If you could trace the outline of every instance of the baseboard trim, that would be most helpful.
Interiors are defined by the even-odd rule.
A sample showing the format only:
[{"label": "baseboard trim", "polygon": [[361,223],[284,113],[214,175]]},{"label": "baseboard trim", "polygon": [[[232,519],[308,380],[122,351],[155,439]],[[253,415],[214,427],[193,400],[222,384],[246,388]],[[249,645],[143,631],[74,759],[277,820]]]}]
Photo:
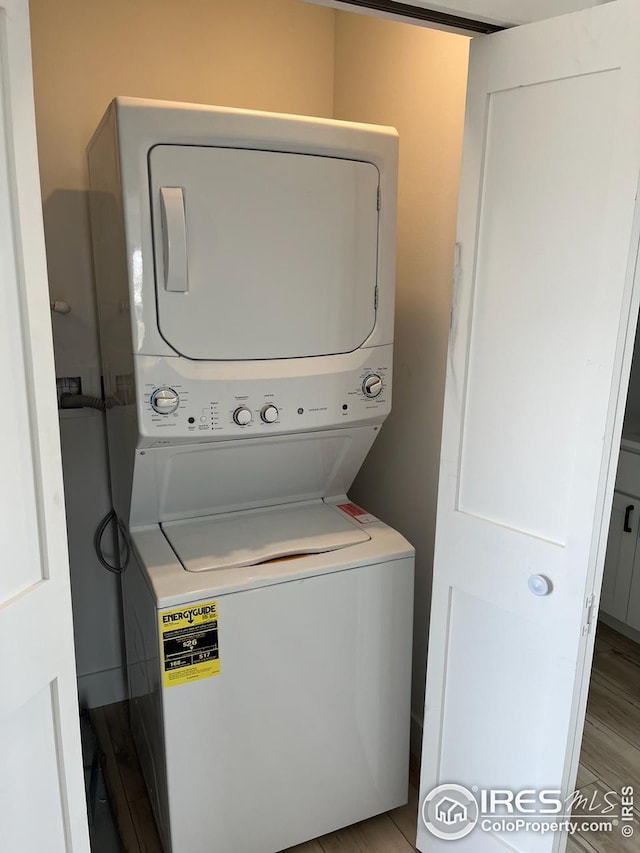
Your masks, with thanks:
[{"label": "baseboard trim", "polygon": [[629,639],[639,644],[640,644],[640,632],[621,621],[601,611],[600,611],[597,618],[606,625]]}]

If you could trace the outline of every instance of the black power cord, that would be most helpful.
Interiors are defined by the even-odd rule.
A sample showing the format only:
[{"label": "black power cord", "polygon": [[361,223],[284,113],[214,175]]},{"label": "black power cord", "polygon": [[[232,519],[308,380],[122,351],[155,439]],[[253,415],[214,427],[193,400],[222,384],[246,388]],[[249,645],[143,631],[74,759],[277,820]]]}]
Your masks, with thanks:
[{"label": "black power cord", "polygon": [[[111,509],[100,522],[97,527],[94,536],[94,547],[97,558],[102,566],[111,573],[118,575],[123,573],[129,564],[131,553],[129,541],[126,529],[124,525],[117,515],[114,509]],[[124,556],[119,565],[113,565],[106,560],[103,554],[102,547],[102,540],[105,532],[109,525],[116,521],[118,551],[120,551],[120,536],[124,543]]]}]

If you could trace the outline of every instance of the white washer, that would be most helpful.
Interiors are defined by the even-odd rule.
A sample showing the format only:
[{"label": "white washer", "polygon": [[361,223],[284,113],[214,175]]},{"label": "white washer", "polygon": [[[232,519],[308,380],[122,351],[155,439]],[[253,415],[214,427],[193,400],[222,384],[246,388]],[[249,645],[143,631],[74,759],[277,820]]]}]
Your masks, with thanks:
[{"label": "white washer", "polygon": [[393,129],[318,119],[124,98],[113,101],[89,145],[90,203],[114,509],[130,536],[132,560],[122,579],[133,735],[165,847],[174,853],[272,853],[400,805],[408,798],[413,550],[401,535],[349,504],[347,492],[391,408],[397,159],[397,134]]},{"label": "white washer", "polygon": [[[129,649],[134,644],[138,660],[129,659],[135,735],[149,789],[166,849],[191,853],[273,853],[403,804],[407,797],[411,650],[413,582],[413,548],[396,532],[379,521],[362,525],[335,509],[335,503],[313,502],[140,530],[131,535],[136,559],[125,575]],[[183,662],[189,668],[193,637],[219,656],[219,673],[184,683],[171,667],[181,636],[188,643]],[[310,546],[334,550],[240,567],[258,553],[306,550]],[[217,619],[188,630],[169,619],[213,605]],[[303,533],[290,541],[280,535],[286,529]],[[178,676],[173,687],[162,684],[167,675]]]}]

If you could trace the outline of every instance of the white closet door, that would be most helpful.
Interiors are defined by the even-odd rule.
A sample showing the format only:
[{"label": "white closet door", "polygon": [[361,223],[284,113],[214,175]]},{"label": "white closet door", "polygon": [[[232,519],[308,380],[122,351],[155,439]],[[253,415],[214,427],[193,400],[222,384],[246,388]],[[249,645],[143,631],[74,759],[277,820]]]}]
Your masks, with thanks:
[{"label": "white closet door", "polygon": [[3,417],[0,453],[2,484],[0,491],[0,536],[2,543],[0,579],[0,646],[2,650],[0,700],[0,849],[8,851],[60,853],[89,851],[86,809],[83,782],[61,462],[34,120],[27,0],[0,0],[0,285],[2,293],[0,316],[0,357],[3,367]]},{"label": "white closet door", "polygon": [[[458,229],[459,245],[448,362],[426,694],[420,803],[437,784],[458,783],[477,795],[483,789],[574,790],[595,624],[590,595],[599,593],[638,300],[633,286],[638,240],[636,196],[640,166],[640,3],[619,0],[594,9],[477,39],[472,42]],[[457,843],[456,851],[546,853],[563,849],[563,833],[483,831],[479,826]],[[445,838],[465,829],[464,821],[438,822],[437,796],[427,810],[432,829],[419,817],[418,848],[426,853],[451,849]]]}]

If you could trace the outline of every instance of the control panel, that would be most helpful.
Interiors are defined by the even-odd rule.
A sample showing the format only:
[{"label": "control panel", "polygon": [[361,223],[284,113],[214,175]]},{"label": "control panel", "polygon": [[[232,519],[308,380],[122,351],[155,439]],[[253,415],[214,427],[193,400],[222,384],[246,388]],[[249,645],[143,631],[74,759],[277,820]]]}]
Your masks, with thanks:
[{"label": "control panel", "polygon": [[207,441],[257,435],[298,432],[368,423],[381,423],[391,409],[391,347],[380,347],[355,353],[353,368],[335,373],[329,371],[313,373],[303,370],[296,364],[299,375],[252,377],[245,365],[238,372],[238,376],[220,376],[221,369],[231,373],[228,366],[187,363],[182,359],[141,356],[136,358],[139,375],[138,387],[144,388],[144,396],[137,402],[141,410],[140,426],[144,445],[151,446],[183,440]]}]

